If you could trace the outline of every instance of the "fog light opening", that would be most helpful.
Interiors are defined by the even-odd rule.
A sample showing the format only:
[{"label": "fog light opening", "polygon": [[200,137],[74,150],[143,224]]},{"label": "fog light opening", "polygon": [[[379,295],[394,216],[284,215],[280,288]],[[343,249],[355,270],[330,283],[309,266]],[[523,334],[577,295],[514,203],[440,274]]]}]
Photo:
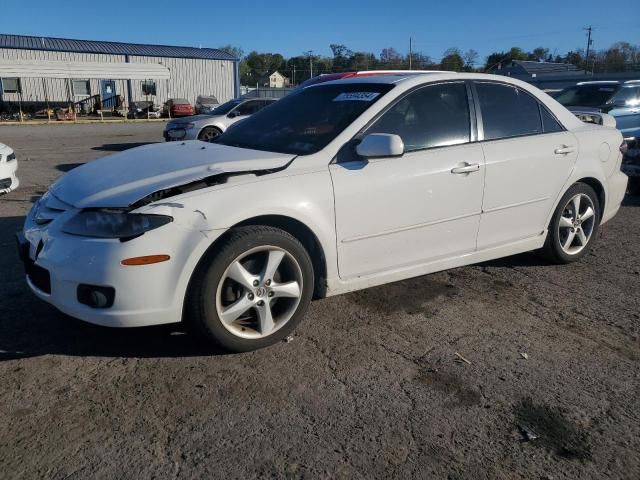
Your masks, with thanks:
[{"label": "fog light opening", "polygon": [[109,308],[113,305],[115,297],[115,289],[112,287],[106,287],[81,284],[77,289],[77,298],[79,303],[86,305],[92,308],[102,309]]}]

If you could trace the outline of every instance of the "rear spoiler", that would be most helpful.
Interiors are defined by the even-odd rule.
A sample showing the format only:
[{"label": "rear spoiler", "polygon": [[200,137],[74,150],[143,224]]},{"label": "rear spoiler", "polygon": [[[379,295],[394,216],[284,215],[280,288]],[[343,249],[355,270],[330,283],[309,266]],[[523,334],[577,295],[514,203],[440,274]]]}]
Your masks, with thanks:
[{"label": "rear spoiler", "polygon": [[599,112],[587,111],[573,111],[574,115],[579,119],[585,123],[601,125],[612,127],[616,128],[616,121],[614,117],[608,114]]}]

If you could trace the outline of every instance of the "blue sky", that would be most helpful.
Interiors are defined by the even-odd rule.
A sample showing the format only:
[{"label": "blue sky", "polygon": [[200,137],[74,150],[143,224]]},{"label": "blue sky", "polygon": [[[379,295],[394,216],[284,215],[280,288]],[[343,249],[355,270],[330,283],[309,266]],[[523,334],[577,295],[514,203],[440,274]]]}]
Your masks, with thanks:
[{"label": "blue sky", "polygon": [[[611,3],[600,0],[525,1],[521,0],[469,2],[454,0],[431,1],[401,0],[342,1],[326,0],[289,2],[280,0],[275,2],[246,0],[234,1],[140,0],[95,2],[79,1],[24,0],[2,3],[0,32],[18,34],[162,44],[213,47],[229,44],[243,47],[244,51],[279,52],[289,57],[310,50],[323,55],[330,55],[329,43],[342,43],[352,49],[379,53],[384,47],[392,47],[403,53],[408,51],[409,35],[414,38],[414,48],[438,60],[446,48],[457,47],[464,51],[471,48],[479,51],[481,62],[489,52],[517,46],[527,49],[543,46],[559,53],[585,46],[586,38],[582,28],[590,24],[594,26],[594,48],[601,49],[620,39],[640,45],[640,3],[636,0],[619,0]],[[615,7],[607,12],[607,4]]]}]

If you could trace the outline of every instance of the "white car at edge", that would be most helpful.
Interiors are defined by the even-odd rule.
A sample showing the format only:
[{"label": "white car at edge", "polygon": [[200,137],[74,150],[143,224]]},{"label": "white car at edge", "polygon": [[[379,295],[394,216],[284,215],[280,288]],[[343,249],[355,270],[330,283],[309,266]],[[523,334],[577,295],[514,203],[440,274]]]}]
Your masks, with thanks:
[{"label": "white car at edge", "polygon": [[18,167],[18,163],[14,151],[8,146],[0,142],[0,195],[8,193],[19,187],[19,180],[16,174]]},{"label": "white car at edge", "polygon": [[324,83],[295,92],[227,131],[214,143],[192,141],[143,146],[91,162],[66,174],[34,205],[18,238],[32,291],[67,314],[99,325],[129,327],[185,321],[204,337],[234,351],[246,351],[272,344],[290,334],[301,320],[312,297],[329,296],[456,267],[542,248],[555,263],[573,262],[585,254],[600,227],[618,212],[628,179],[620,170],[622,134],[612,127],[584,123],[550,97],[534,87],[511,78],[478,74],[433,73],[357,78]]}]

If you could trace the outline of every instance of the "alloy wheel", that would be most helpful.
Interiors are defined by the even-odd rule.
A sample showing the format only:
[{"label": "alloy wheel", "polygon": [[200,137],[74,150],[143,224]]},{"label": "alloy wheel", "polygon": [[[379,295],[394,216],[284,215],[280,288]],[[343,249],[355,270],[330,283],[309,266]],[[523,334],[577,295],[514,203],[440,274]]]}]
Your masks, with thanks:
[{"label": "alloy wheel", "polygon": [[242,254],[232,261],[222,276],[217,288],[216,297],[216,311],[223,325],[230,333],[243,338],[256,339],[268,336],[283,327],[294,315],[302,297],[303,281],[302,271],[296,259],[286,251],[276,246],[265,246],[252,249]]},{"label": "alloy wheel", "polygon": [[562,250],[569,255],[575,255],[579,253],[586,247],[590,240],[593,233],[596,222],[595,208],[592,199],[587,195],[582,192],[573,196],[567,203],[564,208],[558,224],[558,236]]}]

